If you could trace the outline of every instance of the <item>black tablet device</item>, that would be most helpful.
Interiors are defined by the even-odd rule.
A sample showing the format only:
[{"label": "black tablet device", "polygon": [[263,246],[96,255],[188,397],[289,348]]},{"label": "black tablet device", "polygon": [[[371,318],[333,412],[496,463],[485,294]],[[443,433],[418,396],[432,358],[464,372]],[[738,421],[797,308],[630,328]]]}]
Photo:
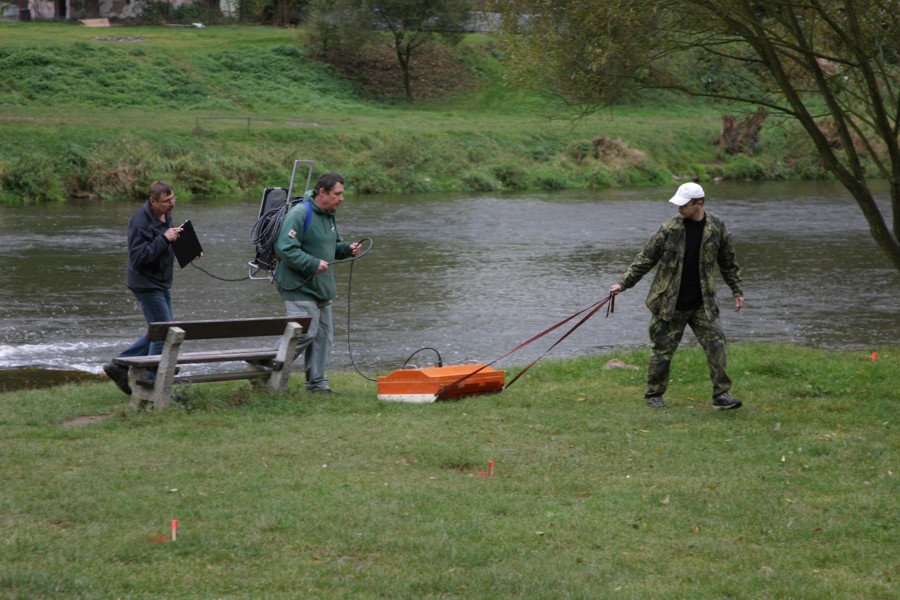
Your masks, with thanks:
[{"label": "black tablet device", "polygon": [[186,220],[181,226],[182,231],[179,237],[173,244],[173,248],[180,267],[183,268],[195,259],[203,256],[203,251],[193,226],[190,220]]}]

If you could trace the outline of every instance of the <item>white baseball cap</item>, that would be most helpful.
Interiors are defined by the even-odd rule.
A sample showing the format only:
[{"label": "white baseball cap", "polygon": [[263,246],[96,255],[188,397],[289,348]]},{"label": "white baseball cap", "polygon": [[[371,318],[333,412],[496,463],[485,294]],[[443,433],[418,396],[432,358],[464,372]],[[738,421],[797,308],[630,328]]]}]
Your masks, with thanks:
[{"label": "white baseball cap", "polygon": [[676,192],[676,194],[668,201],[678,206],[684,206],[693,199],[704,198],[705,194],[703,188],[699,185],[693,182],[689,182],[681,185]]}]

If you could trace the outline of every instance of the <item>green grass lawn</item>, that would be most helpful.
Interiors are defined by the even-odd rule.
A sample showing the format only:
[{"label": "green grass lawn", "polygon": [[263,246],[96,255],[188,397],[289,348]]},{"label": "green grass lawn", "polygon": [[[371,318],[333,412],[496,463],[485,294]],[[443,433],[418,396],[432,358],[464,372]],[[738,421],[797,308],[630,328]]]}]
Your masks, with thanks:
[{"label": "green grass lawn", "polygon": [[[540,363],[511,388],[499,394],[425,406],[378,402],[375,385],[347,371],[332,374],[335,396],[310,398],[294,380],[287,396],[271,397],[240,383],[188,387],[176,408],[136,414],[112,383],[89,383],[0,395],[0,527],[0,597],[11,598],[383,598],[895,598],[898,538],[896,409],[900,348],[880,348],[875,362],[869,352],[828,352],[793,346],[735,345],[730,352],[730,368],[743,409],[725,412],[711,410],[704,355],[695,345],[676,353],[668,410],[649,410],[642,400],[646,351]],[[602,370],[611,357],[640,368]],[[73,418],[104,416],[95,423],[74,425]],[[169,541],[173,519],[179,522],[177,541]],[[492,460],[494,477],[484,476]]]}]

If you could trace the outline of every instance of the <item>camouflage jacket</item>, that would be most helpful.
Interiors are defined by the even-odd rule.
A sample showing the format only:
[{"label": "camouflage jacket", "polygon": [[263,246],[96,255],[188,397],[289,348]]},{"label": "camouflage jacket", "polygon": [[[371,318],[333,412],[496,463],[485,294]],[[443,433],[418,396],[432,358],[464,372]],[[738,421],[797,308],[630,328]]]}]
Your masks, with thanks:
[{"label": "camouflage jacket", "polygon": [[[631,288],[658,263],[657,271],[646,300],[646,304],[650,311],[664,320],[670,320],[675,313],[681,279],[685,248],[685,228],[682,216],[676,216],[662,224],[635,259],[619,283],[623,289]],[[705,309],[709,318],[718,317],[719,311],[716,296],[716,287],[713,275],[716,264],[735,297],[743,295],[740,269],[737,263],[730,232],[724,222],[718,217],[707,211],[700,252],[700,277]]]}]

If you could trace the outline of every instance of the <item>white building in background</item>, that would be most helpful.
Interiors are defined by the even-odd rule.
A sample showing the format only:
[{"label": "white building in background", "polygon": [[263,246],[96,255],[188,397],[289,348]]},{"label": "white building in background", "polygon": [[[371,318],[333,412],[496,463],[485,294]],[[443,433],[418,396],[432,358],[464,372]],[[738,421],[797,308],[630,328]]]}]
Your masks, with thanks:
[{"label": "white building in background", "polygon": [[[8,16],[18,16],[20,20],[42,19],[53,20],[74,20],[94,18],[115,18],[122,19],[133,18],[140,15],[142,3],[135,0],[7,0],[7,2],[0,0],[0,6],[7,4],[14,8],[18,6],[18,11],[11,11],[4,13]],[[229,14],[234,11],[236,0],[221,0],[223,14]],[[193,3],[193,0],[166,0],[167,4],[173,8],[186,4]]]}]

